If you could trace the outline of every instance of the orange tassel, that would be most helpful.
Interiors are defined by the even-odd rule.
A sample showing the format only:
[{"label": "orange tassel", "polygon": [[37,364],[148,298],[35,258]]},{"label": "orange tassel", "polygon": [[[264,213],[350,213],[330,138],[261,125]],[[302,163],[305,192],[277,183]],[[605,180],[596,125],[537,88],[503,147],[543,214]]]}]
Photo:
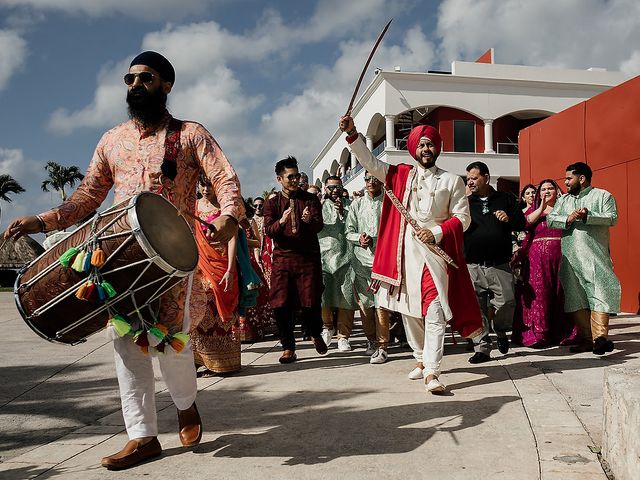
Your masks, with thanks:
[{"label": "orange tassel", "polygon": [[185,343],[178,339],[173,338],[170,342],[170,346],[177,352],[175,353],[180,353],[184,348],[185,347]]},{"label": "orange tassel", "polygon": [[85,284],[81,285],[75,295],[78,299],[83,300],[85,300],[85,295],[89,285],[89,283],[83,283]]},{"label": "orange tassel", "polygon": [[98,247],[92,254],[91,261],[91,265],[97,268],[101,268],[104,264],[106,260],[106,256],[104,252],[101,248]]}]

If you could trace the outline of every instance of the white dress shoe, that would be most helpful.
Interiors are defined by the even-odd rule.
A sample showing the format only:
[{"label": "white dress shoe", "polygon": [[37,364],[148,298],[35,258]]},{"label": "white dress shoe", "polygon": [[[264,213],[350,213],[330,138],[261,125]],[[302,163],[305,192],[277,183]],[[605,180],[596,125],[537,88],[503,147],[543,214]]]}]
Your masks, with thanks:
[{"label": "white dress shoe", "polygon": [[423,369],[419,367],[416,366],[410,373],[409,371],[408,378],[411,380],[419,380],[423,378]]},{"label": "white dress shoe", "polygon": [[431,393],[433,394],[437,394],[442,393],[446,391],[446,386],[436,377],[427,382],[425,378],[425,387],[426,391]]}]

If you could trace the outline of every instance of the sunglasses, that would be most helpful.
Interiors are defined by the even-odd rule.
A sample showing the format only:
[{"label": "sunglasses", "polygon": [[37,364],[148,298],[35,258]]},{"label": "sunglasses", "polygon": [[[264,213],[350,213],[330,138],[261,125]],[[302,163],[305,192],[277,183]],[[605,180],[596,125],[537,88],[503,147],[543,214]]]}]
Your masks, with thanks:
[{"label": "sunglasses", "polygon": [[259,204],[253,204],[253,206],[255,209],[262,208],[263,208],[263,204],[261,203],[257,203]]},{"label": "sunglasses", "polygon": [[148,84],[152,82],[154,77],[153,73],[144,71],[146,72],[134,73],[128,73],[124,75],[124,82],[127,86],[131,86],[135,81],[136,78],[138,77],[143,84]]},{"label": "sunglasses", "polygon": [[299,173],[295,173],[297,174],[291,174],[286,177],[289,181],[299,181],[301,177],[301,174]]},{"label": "sunglasses", "polygon": [[367,176],[363,178],[366,183],[378,183],[379,181],[376,177],[372,176]]},{"label": "sunglasses", "polygon": [[338,190],[342,190],[343,188],[342,186],[338,185],[329,185],[331,186],[326,186],[327,190],[331,191]]}]

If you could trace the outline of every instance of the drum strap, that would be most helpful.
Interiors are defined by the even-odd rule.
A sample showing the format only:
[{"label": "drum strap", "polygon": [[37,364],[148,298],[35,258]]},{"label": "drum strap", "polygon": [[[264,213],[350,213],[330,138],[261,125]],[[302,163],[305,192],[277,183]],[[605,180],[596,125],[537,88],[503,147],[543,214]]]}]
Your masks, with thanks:
[{"label": "drum strap", "polygon": [[183,122],[174,118],[170,118],[165,139],[165,152],[161,169],[162,173],[165,177],[173,182],[177,174],[177,157],[181,146],[180,139],[181,130]]}]

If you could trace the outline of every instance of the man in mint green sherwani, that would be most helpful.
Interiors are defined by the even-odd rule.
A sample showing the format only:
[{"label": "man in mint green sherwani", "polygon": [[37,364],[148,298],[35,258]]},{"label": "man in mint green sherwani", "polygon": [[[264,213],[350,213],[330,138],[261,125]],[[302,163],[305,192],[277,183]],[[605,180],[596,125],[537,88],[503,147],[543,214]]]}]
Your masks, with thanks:
[{"label": "man in mint green sherwani", "polygon": [[609,228],[617,223],[617,210],[615,200],[609,192],[591,186],[592,171],[586,163],[578,162],[567,167],[565,182],[568,190],[567,194],[559,198],[553,210],[547,217],[548,227],[563,229],[560,276],[565,296],[565,311],[572,315],[582,339],[581,343],[571,348],[571,352],[580,352],[591,351],[595,354],[602,355],[613,350],[613,342],[607,339],[609,320],[609,314],[619,312],[621,291],[620,283],[614,272],[609,250]]},{"label": "man in mint green sherwani", "polygon": [[324,226],[318,236],[321,254],[324,289],[322,296],[322,310],[323,328],[322,337],[328,346],[335,331],[333,327],[333,314],[337,312],[338,342],[338,351],[351,351],[349,338],[353,328],[354,315],[357,306],[353,292],[353,284],[350,264],[352,257],[353,249],[347,241],[345,233],[345,223],[349,208],[349,201],[342,198],[343,187],[341,179],[336,176],[329,176],[325,182],[326,197],[322,207],[322,214]]},{"label": "man in mint green sherwani", "polygon": [[365,171],[366,194],[352,202],[346,220],[346,238],[353,246],[352,276],[354,287],[354,294],[359,301],[362,312],[362,323],[364,332],[367,338],[367,354],[371,355],[370,364],[380,364],[386,362],[390,333],[390,311],[379,308],[376,313],[373,289],[369,288],[378,234],[383,198],[382,183],[374,176]]}]

